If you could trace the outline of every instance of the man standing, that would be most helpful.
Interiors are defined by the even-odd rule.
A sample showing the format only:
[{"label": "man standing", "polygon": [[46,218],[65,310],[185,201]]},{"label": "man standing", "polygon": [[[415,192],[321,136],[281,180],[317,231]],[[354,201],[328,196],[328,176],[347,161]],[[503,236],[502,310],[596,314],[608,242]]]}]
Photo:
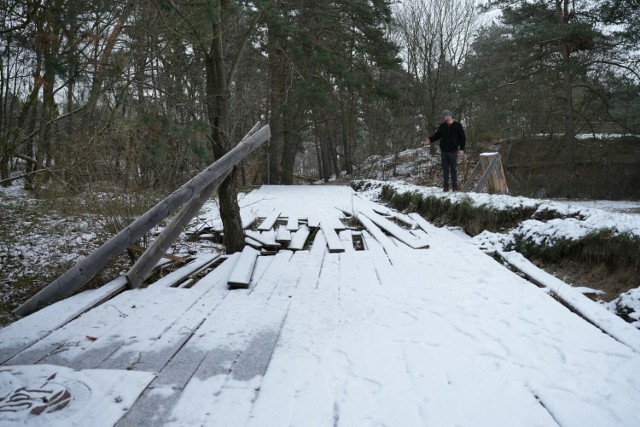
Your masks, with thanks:
[{"label": "man standing", "polygon": [[463,157],[465,148],[466,136],[462,124],[453,120],[451,111],[445,109],[441,114],[442,122],[435,133],[424,140],[422,144],[428,145],[433,141],[440,139],[440,145],[442,167],[443,171],[444,191],[449,191],[449,174],[451,177],[451,182],[453,191],[459,191],[457,179],[457,162],[458,154]]}]

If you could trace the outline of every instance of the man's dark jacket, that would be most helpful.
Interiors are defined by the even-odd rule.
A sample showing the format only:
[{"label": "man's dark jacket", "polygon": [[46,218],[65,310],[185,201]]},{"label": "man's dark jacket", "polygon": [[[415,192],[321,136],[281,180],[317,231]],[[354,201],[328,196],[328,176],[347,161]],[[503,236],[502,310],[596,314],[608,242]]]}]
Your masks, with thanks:
[{"label": "man's dark jacket", "polygon": [[458,150],[465,150],[466,136],[462,124],[456,121],[453,121],[450,127],[445,121],[439,125],[438,129],[429,139],[431,142],[441,140],[439,145],[442,152],[454,152]]}]

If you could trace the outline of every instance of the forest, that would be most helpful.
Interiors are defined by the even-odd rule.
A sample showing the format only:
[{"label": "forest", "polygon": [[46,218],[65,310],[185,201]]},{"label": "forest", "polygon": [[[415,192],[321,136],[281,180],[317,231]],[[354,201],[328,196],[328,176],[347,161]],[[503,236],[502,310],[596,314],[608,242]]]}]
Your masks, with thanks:
[{"label": "forest", "polygon": [[470,157],[490,146],[502,152],[513,193],[559,197],[640,198],[640,73],[640,8],[637,0],[493,0],[480,4],[472,0],[329,0],[320,2],[307,0],[0,0],[0,185],[7,186],[18,177],[24,178],[24,188],[37,194],[53,191],[74,195],[86,191],[136,192],[174,189],[230,150],[258,120],[271,125],[271,140],[247,160],[219,189],[221,204],[235,199],[238,187],[263,184],[290,184],[304,180],[329,180],[336,176],[361,177],[363,163],[369,156],[394,154],[415,146],[437,126],[440,111],[447,107],[466,128]]}]

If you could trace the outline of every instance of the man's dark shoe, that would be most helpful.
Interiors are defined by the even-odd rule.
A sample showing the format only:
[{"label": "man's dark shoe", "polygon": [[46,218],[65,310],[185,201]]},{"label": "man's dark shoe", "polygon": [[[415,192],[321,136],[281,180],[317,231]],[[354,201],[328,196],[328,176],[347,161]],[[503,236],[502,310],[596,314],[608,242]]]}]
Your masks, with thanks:
[{"label": "man's dark shoe", "polygon": [[449,185],[447,184],[445,184],[443,190],[444,192],[448,192],[449,190]]},{"label": "man's dark shoe", "polygon": [[459,190],[459,187],[456,185],[453,186],[453,191],[456,192],[460,191]]}]

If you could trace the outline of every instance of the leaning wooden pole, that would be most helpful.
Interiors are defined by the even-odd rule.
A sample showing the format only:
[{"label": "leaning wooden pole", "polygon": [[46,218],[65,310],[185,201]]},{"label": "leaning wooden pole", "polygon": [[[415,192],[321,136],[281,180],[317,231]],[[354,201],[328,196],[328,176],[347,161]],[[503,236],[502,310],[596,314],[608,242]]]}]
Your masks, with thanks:
[{"label": "leaning wooden pole", "polygon": [[221,177],[226,176],[243,158],[266,142],[270,137],[270,127],[266,125],[233,149],[144,214],[88,256],[79,262],[62,276],[55,280],[23,304],[13,311],[16,315],[25,316],[47,305],[66,297],[88,281],[107,264],[110,258],[125,251],[127,247],[139,239],[152,228],[185,203],[202,192],[207,186]]},{"label": "leaning wooden pole", "polygon": [[[230,169],[227,174],[216,179],[188,202],[173,219],[169,225],[158,235],[154,241],[138,259],[125,276],[131,288],[138,288],[149,275],[156,264],[177,238],[185,227],[191,220],[196,215],[222,182],[231,172]],[[248,139],[259,130],[259,122],[249,132],[240,143],[241,144]]]}]

